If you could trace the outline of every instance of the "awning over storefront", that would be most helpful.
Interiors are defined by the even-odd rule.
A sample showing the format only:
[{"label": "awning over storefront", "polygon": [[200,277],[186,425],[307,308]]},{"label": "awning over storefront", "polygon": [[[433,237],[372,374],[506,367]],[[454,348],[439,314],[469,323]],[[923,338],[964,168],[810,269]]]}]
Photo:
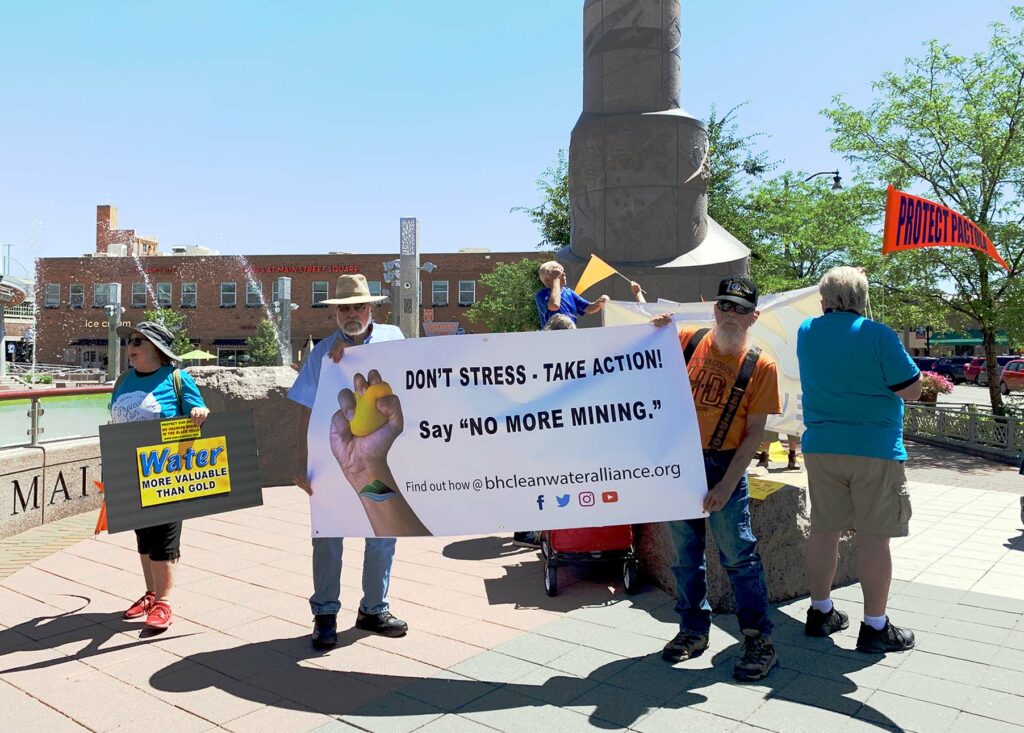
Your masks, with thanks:
[{"label": "awning over storefront", "polygon": [[107,339],[80,339],[70,342],[69,346],[106,346],[108,343]]},{"label": "awning over storefront", "polygon": [[215,345],[219,345],[223,346],[230,345],[245,345],[247,340],[243,339],[220,338],[214,340],[213,343]]},{"label": "awning over storefront", "polygon": [[[972,346],[980,346],[984,343],[979,329],[969,329],[964,332],[946,332],[934,334],[929,338],[929,345]],[[1008,339],[1006,334],[1002,332],[996,334],[996,343],[1001,344],[1008,344]]]}]

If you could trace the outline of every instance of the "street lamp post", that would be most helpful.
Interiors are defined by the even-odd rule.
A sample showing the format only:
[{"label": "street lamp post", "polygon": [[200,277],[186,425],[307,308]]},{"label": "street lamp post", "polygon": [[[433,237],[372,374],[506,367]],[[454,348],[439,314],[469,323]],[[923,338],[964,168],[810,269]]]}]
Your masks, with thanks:
[{"label": "street lamp post", "polygon": [[842,190],[841,177],[838,170],[832,171],[824,171],[813,174],[804,179],[805,184],[815,178],[824,175],[831,175],[833,178],[832,190]]},{"label": "street lamp post", "polygon": [[107,320],[108,351],[107,358],[107,381],[114,381],[120,372],[121,352],[120,338],[116,332],[122,314],[124,310],[121,304],[121,283],[108,283],[107,288],[107,300],[104,310]]}]

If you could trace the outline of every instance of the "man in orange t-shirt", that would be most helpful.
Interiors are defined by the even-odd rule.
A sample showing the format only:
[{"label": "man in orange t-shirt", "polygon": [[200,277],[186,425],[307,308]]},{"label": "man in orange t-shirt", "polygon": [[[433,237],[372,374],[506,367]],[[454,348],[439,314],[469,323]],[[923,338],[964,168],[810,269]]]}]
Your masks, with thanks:
[{"label": "man in orange t-shirt", "polygon": [[[772,626],[768,618],[768,597],[764,571],[750,523],[749,495],[746,471],[761,442],[768,414],[781,413],[776,364],[771,358],[749,349],[747,332],[757,319],[758,290],[752,279],[739,275],[721,281],[714,310],[715,325],[695,344],[687,366],[704,453],[704,463],[709,489],[703,503],[709,518],[668,522],[668,528],[677,555],[673,571],[677,584],[677,612],[681,615],[680,632],[664,647],[663,658],[674,663],[697,656],[707,649],[712,615],[707,596],[706,561],[706,526],[710,525],[736,598],[738,623],[744,635],[744,652],[734,669],[734,678],[745,682],[763,679],[778,660],[770,638]],[[686,326],[679,334],[684,353],[700,329]],[[728,426],[720,421],[731,397],[736,409]],[[744,391],[732,396],[742,370],[750,375]],[[671,322],[671,314],[662,314],[651,321],[659,327]],[[742,367],[748,358],[753,371]]]}]

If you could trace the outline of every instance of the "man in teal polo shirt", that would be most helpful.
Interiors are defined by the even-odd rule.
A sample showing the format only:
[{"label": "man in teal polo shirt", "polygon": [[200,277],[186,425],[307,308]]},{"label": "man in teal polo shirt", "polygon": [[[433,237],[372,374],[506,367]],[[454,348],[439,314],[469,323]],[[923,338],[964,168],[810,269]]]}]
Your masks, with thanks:
[{"label": "man in teal polo shirt", "polygon": [[835,267],[825,274],[819,286],[824,315],[804,321],[798,333],[797,350],[803,394],[804,423],[803,448],[808,475],[811,506],[811,532],[806,549],[806,570],[812,603],[804,630],[810,636],[825,636],[848,627],[848,615],[835,608],[829,596],[838,561],[838,542],[843,531],[857,531],[857,566],[864,598],[864,614],[856,649],[870,653],[907,650],[914,646],[914,632],[891,625],[885,611],[892,572],[889,538],[907,536],[911,509],[904,468],[907,455],[903,442],[903,401],[918,399],[921,391],[920,373],[893,330],[863,316],[868,299],[868,281],[861,268]]}]

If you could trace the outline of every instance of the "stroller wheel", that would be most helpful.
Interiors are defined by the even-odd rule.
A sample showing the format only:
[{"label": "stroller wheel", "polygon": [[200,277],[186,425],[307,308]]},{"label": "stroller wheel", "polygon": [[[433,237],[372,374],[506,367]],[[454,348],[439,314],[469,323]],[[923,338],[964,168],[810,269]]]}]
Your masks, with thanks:
[{"label": "stroller wheel", "polygon": [[557,565],[552,563],[546,562],[544,568],[545,576],[544,581],[546,594],[552,597],[557,594]]},{"label": "stroller wheel", "polygon": [[627,594],[631,595],[635,593],[637,589],[637,579],[638,569],[636,561],[625,561],[623,571],[623,577],[624,589]]}]

